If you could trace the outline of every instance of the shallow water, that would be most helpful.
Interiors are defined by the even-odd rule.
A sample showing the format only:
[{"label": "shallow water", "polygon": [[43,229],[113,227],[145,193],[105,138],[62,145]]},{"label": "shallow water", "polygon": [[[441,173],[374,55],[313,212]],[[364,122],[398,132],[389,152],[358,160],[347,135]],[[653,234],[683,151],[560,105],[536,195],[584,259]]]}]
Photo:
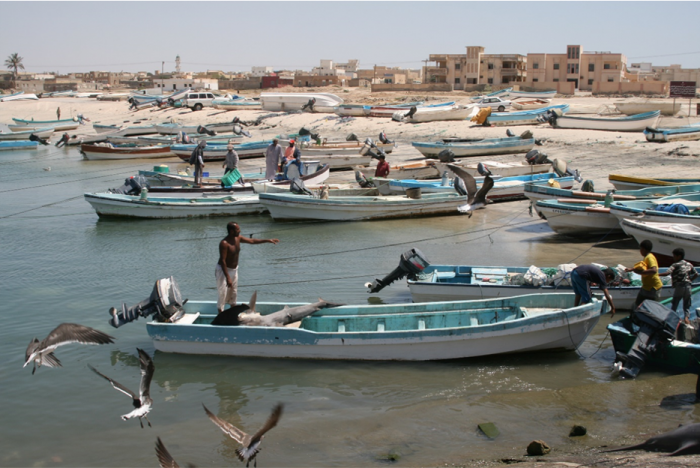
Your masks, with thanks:
[{"label": "shallow water", "polygon": [[[130,401],[88,370],[87,363],[136,391],[139,377],[136,347],[155,353],[142,320],[116,330],[107,325],[107,309],[123,301],[132,304],[147,297],[156,279],[175,275],[185,298],[215,301],[214,276],[218,242],[225,234],[226,218],[182,220],[100,220],[81,194],[121,185],[124,178],[161,162],[87,162],[73,149],[59,150],[51,146],[28,152],[0,152],[0,230],[3,242],[0,297],[3,308],[0,331],[0,403],[3,409],[0,431],[0,466],[156,466],[154,443],[158,435],[180,464],[191,462],[200,466],[236,465],[235,444],[205,417],[201,404],[242,429],[254,432],[264,422],[276,401],[286,403],[281,423],[267,436],[259,459],[261,466],[363,466],[384,464],[376,458],[394,449],[401,454],[401,466],[434,465],[521,455],[531,439],[543,439],[556,447],[574,450],[577,446],[567,436],[572,423],[586,424],[592,434],[582,446],[599,444],[624,434],[639,434],[699,419],[697,411],[690,405],[658,406],[663,396],[691,392],[692,378],[661,379],[662,374],[646,370],[637,382],[610,383],[609,369],[614,353],[605,329],[611,318],[604,316],[578,353],[546,353],[427,363],[300,361],[154,354],[152,428],[141,429],[136,421],[120,421],[119,416],[130,410]],[[553,235],[545,223],[529,216],[526,202],[491,205],[469,219],[462,216],[347,223],[276,223],[266,216],[239,217],[244,236],[280,238],[280,245],[243,245],[238,296],[244,301],[257,289],[259,301],[314,301],[318,298],[360,305],[371,300],[363,284],[394,269],[403,251],[418,246],[433,263],[554,266],[571,261],[633,264],[639,256],[633,241],[607,238],[598,246]],[[62,346],[56,353],[65,367],[57,369],[40,368],[35,375],[22,366],[27,343],[35,336],[41,339],[60,322],[75,322],[103,330],[117,338],[114,346]],[[373,298],[390,304],[411,300],[405,281],[398,281]],[[503,434],[495,441],[486,440],[475,428],[481,422],[494,422]],[[263,161],[245,161],[244,172]]]}]

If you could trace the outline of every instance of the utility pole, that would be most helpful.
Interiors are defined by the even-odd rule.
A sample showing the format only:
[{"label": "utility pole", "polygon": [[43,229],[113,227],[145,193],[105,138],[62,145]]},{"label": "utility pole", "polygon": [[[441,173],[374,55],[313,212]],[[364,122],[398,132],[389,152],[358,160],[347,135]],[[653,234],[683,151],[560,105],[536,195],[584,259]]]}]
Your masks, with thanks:
[{"label": "utility pole", "polygon": [[163,90],[164,86],[164,61],[162,61],[161,79],[161,87]]}]

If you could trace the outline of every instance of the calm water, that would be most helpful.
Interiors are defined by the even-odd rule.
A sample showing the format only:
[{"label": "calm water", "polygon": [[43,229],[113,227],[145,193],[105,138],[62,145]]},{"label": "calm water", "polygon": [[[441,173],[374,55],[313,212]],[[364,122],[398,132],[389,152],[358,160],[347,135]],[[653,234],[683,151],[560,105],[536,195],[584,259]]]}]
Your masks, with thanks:
[{"label": "calm water", "polygon": [[[610,385],[609,369],[614,353],[604,328],[611,320],[605,316],[578,353],[522,355],[446,362],[392,363],[294,361],[155,354],[156,370],[151,390],[155,402],[151,417],[153,428],[141,429],[136,421],[120,421],[131,402],[88,370],[87,363],[136,391],[139,377],[136,347],[155,353],[142,320],[116,330],[107,325],[107,309],[123,301],[132,304],[147,297],[156,279],[174,275],[185,298],[215,300],[214,277],[218,241],[224,236],[227,219],[142,221],[100,220],[81,194],[121,185],[123,178],[153,166],[154,162],[86,162],[77,151],[44,147],[33,152],[0,152],[0,229],[3,246],[1,278],[0,377],[0,466],[157,466],[153,443],[159,435],[180,464],[191,462],[200,466],[239,466],[234,451],[237,446],[204,416],[202,402],[221,417],[249,432],[257,430],[277,401],[287,404],[280,425],[267,436],[259,459],[261,466],[382,466],[377,457],[393,449],[401,453],[401,466],[434,465],[521,455],[531,439],[544,439],[557,448],[574,450],[578,444],[596,446],[611,438],[698,419],[693,406],[659,407],[657,402],[669,393],[690,392],[693,379],[667,380],[660,374],[646,371],[639,381]],[[545,223],[529,217],[526,202],[491,205],[469,219],[460,216],[351,223],[275,223],[267,216],[239,217],[244,235],[280,238],[280,245],[242,246],[239,296],[244,301],[256,289],[259,301],[314,301],[319,297],[330,301],[361,304],[370,300],[362,284],[395,268],[402,251],[418,246],[433,263],[555,266],[569,261],[634,264],[638,256],[634,242],[609,238],[597,247],[552,235]],[[95,347],[72,345],[57,350],[63,369],[22,369],[26,344],[35,336],[41,339],[60,322],[75,322],[105,330],[117,339],[114,345]],[[396,303],[411,300],[405,282],[399,281],[372,300]],[[495,422],[503,434],[497,441],[488,441],[476,432],[476,423]],[[584,423],[592,433],[586,442],[572,442],[567,436],[572,423]]]}]

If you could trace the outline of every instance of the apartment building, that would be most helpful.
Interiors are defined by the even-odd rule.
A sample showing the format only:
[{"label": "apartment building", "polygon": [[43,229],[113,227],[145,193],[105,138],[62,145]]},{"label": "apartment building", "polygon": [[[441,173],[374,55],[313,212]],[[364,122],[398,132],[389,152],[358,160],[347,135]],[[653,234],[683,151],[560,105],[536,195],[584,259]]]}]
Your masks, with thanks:
[{"label": "apartment building", "polygon": [[450,83],[454,89],[465,89],[465,86],[483,84],[497,85],[524,82],[527,75],[527,58],[519,54],[486,54],[483,46],[466,46],[466,54],[433,54],[429,56],[428,62],[435,62],[434,66],[425,66],[423,70],[424,82],[429,83]]},{"label": "apartment building", "polygon": [[593,90],[595,82],[606,83],[626,81],[627,60],[624,54],[608,52],[590,52],[582,51],[582,45],[568,45],[565,54],[527,53],[527,73],[525,81],[528,84],[543,82],[549,83],[566,82],[572,82],[575,88],[582,90]]}]

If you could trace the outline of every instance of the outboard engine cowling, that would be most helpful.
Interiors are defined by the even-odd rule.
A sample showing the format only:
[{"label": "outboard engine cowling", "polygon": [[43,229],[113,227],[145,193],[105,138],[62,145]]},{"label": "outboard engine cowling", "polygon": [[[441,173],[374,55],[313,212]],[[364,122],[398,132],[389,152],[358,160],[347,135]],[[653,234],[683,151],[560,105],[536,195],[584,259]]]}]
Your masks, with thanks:
[{"label": "outboard engine cowling", "polygon": [[146,189],[150,188],[148,181],[145,176],[139,175],[135,175],[137,176],[132,176],[125,179],[124,185],[118,188],[109,190],[110,193],[130,195],[140,195],[142,189],[146,188]]},{"label": "outboard engine cowling", "polygon": [[197,129],[197,133],[202,134],[206,134],[210,136],[215,136],[216,134],[216,132],[205,127],[200,125]]},{"label": "outboard engine cowling", "polygon": [[389,140],[385,132],[383,131],[381,131],[378,138],[381,143],[386,144],[390,144],[394,142],[390,140]]},{"label": "outboard engine cowling", "polygon": [[635,378],[643,367],[649,354],[657,352],[675,338],[675,332],[681,319],[680,315],[656,301],[644,300],[631,316],[633,326],[639,327],[634,344],[627,354],[616,352],[616,362],[621,362],[620,376],[624,378]]},{"label": "outboard engine cowling", "polygon": [[441,151],[440,151],[437,156],[439,161],[444,163],[453,162],[455,161],[455,155],[453,151],[449,149],[445,149]]},{"label": "outboard engine cowling", "polygon": [[421,272],[429,265],[429,261],[419,249],[412,249],[405,252],[401,255],[399,266],[389,274],[382,279],[376,279],[371,283],[366,283],[365,287],[369,288],[369,293],[375,293],[397,280],[407,276],[410,279],[417,279],[416,275]]},{"label": "outboard engine cowling", "polygon": [[151,293],[150,297],[132,307],[128,307],[123,302],[120,313],[116,308],[110,309],[111,319],[107,322],[116,328],[136,320],[140,317],[147,317],[151,315],[155,315],[155,319],[160,322],[175,322],[184,315],[185,311],[183,307],[187,300],[182,302],[180,290],[173,276],[157,280]]}]

